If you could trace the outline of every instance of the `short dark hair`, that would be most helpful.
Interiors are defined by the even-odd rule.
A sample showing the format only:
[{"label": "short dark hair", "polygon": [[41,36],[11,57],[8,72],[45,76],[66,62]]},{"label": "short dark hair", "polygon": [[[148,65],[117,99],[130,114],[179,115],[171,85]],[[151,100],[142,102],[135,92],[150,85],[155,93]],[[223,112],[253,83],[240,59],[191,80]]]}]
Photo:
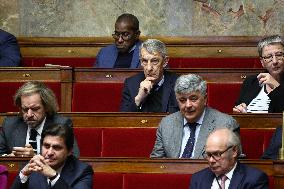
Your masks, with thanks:
[{"label": "short dark hair", "polygon": [[43,141],[46,136],[58,136],[63,138],[66,146],[69,152],[70,151],[73,149],[74,139],[74,137],[73,128],[67,125],[59,124],[51,124],[53,125],[48,125],[46,129],[43,132],[41,138],[41,146],[43,143]]},{"label": "short dark hair", "polygon": [[123,22],[121,21],[126,21],[132,24],[132,28],[130,28],[134,31],[138,31],[139,29],[139,21],[136,16],[133,15],[128,13],[125,13],[121,15],[117,18],[116,23]]}]

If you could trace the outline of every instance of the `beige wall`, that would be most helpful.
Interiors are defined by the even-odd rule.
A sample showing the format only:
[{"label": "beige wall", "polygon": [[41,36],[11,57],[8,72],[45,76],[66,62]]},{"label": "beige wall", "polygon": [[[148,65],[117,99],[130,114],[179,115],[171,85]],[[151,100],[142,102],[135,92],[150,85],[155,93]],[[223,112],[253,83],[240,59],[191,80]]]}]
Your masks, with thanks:
[{"label": "beige wall", "polygon": [[149,36],[153,35],[182,36],[258,36],[284,33],[284,0],[0,0],[0,28],[9,31],[17,36],[54,36],[58,37],[83,36],[109,36],[114,29],[113,27],[116,17],[122,13],[128,12],[136,15],[140,21],[140,28],[143,35]]}]

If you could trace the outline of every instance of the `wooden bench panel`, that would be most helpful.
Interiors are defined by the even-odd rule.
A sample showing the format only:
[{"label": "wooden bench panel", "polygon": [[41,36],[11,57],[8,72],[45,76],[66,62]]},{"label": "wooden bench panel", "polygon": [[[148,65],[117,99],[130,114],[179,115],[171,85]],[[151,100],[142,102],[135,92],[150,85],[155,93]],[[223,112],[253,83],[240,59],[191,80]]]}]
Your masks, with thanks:
[{"label": "wooden bench panel", "polygon": [[57,97],[58,102],[61,111],[71,111],[71,101],[72,79],[72,68],[0,68],[0,73],[1,107],[2,107],[0,111],[2,112],[17,111],[16,107],[13,106],[13,101],[12,97],[14,96],[17,89],[25,82],[35,80],[44,82],[53,90]]}]

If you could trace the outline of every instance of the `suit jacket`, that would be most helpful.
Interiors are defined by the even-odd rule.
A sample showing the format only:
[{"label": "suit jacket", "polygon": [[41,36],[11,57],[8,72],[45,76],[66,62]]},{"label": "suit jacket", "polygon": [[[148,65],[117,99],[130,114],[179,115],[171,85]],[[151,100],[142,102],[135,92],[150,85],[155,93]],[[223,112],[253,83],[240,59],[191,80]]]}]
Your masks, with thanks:
[{"label": "suit jacket", "polygon": [[[93,179],[93,171],[91,166],[77,159],[72,156],[69,156],[66,161],[64,166],[60,174],[60,177],[52,188],[55,189],[66,189],[70,188],[75,189],[92,189]],[[39,173],[33,172],[29,177],[28,181],[25,183],[21,183],[19,175],[18,175],[14,181],[12,186],[11,189],[48,189],[47,177],[46,177]]]},{"label": "suit jacket", "polygon": [[[269,188],[268,183],[268,177],[266,174],[259,170],[240,163],[238,161],[236,168],[233,173],[232,179],[229,186],[229,189],[267,189]],[[190,189],[210,189],[212,184],[215,177],[215,174],[208,168],[206,168],[192,175],[190,183]]]},{"label": "suit jacket", "polygon": [[[122,93],[122,98],[121,102],[120,111],[125,112],[136,112],[143,111],[143,109],[139,110],[135,103],[135,97],[138,93],[139,87],[140,87],[140,83],[145,79],[145,76],[143,72],[141,72],[136,75],[133,76],[126,79],[124,83],[124,87]],[[177,78],[176,74],[170,72],[164,71],[164,82],[162,86],[163,90],[162,99],[162,112],[168,112],[172,113],[177,111],[179,110],[175,95],[174,88],[175,82]],[[144,102],[147,103],[147,100]]]},{"label": "suit jacket", "polygon": [[264,159],[276,159],[274,160],[278,159],[279,149],[281,148],[282,142],[282,127],[278,127],[274,133],[271,139],[270,143],[268,147],[263,154],[261,158]]},{"label": "suit jacket", "polygon": [[[253,75],[255,76],[250,76],[246,78],[242,85],[239,98],[236,102],[235,105],[240,105],[238,104],[244,103],[247,105],[257,96],[261,89],[258,82],[257,75]],[[282,113],[284,110],[284,103],[283,99],[284,93],[284,79],[282,79],[279,87],[276,88],[271,92],[268,95],[271,100],[268,111],[270,113]]]},{"label": "suit jacket", "polygon": [[[180,111],[175,113],[174,113],[167,116],[162,119],[158,128],[157,131],[155,144],[152,152],[150,156],[152,158],[160,158],[164,157],[169,158],[179,158],[180,153],[181,149],[183,134],[183,120],[184,118]],[[239,126],[235,119],[229,115],[220,112],[214,109],[207,107],[205,110],[205,114],[199,133],[197,140],[195,141],[196,145],[195,146],[193,159],[203,159],[202,153],[203,153],[208,135],[217,128],[222,128],[226,127],[231,129],[239,134]]]},{"label": "suit jacket", "polygon": [[16,38],[11,34],[7,32],[0,29],[0,66],[12,66],[10,67],[16,66],[20,66],[21,57],[20,50]]},{"label": "suit jacket", "polygon": [[[9,154],[12,152],[12,148],[15,147],[21,147],[25,146],[26,142],[26,138],[28,126],[20,116],[15,116],[11,117],[8,117],[4,119],[2,126],[2,131],[0,131],[0,155],[5,154]],[[55,114],[57,115],[55,115],[51,117],[46,117],[46,120],[43,129],[44,130],[48,125],[53,124],[62,124],[67,125],[71,127],[73,127],[73,125],[71,119]],[[73,153],[76,157],[79,157],[79,149],[76,140],[74,140]]]},{"label": "suit jacket", "polygon": [[[116,45],[114,44],[112,44],[101,49],[98,53],[96,57],[96,61],[94,65],[97,68],[114,68],[115,63],[118,55],[118,51]],[[136,68],[140,67],[139,52],[139,48],[141,44],[141,41],[137,41],[135,44],[136,46],[134,50],[133,55],[132,61],[130,67],[131,68]]]}]

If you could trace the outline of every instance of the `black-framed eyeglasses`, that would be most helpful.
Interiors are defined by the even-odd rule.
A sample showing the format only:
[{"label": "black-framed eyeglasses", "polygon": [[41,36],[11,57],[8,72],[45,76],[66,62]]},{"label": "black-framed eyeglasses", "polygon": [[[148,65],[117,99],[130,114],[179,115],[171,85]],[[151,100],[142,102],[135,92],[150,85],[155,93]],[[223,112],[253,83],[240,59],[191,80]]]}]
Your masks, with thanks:
[{"label": "black-framed eyeglasses", "polygon": [[272,61],[274,56],[276,56],[274,57],[278,60],[281,60],[284,56],[284,52],[277,52],[274,54],[270,54],[266,56],[263,56],[262,59],[266,62],[268,63]]},{"label": "black-framed eyeglasses", "polygon": [[214,153],[206,152],[204,151],[202,155],[204,159],[207,159],[208,160],[212,157],[217,161],[221,159],[222,154],[223,154],[233,147],[235,146],[229,146],[228,148],[221,152],[212,152]]},{"label": "black-framed eyeglasses", "polygon": [[121,37],[122,39],[126,41],[127,40],[128,40],[133,36],[128,32],[114,32],[112,35],[113,38],[117,40],[118,39]]}]

